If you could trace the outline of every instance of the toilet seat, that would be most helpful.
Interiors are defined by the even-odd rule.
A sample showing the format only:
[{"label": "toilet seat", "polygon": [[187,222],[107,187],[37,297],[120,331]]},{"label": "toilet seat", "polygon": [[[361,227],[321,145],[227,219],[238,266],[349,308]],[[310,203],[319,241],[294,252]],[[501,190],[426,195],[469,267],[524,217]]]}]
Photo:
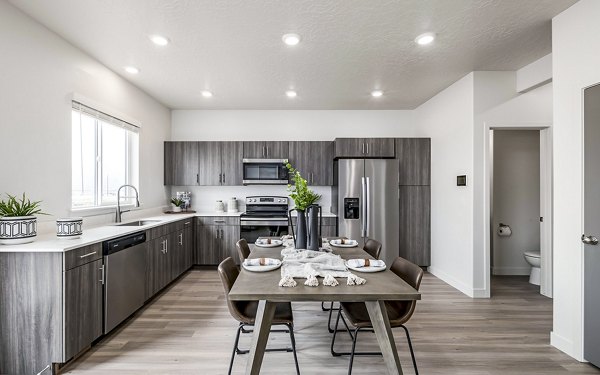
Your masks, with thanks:
[{"label": "toilet seat", "polygon": [[541,256],[540,251],[526,251],[525,250],[524,255],[527,256],[535,258],[540,258]]}]

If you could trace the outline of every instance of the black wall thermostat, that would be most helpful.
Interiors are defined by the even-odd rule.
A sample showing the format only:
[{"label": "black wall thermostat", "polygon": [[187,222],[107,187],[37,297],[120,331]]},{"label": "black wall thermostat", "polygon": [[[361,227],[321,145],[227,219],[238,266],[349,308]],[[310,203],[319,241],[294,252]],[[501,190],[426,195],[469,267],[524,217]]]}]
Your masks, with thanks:
[{"label": "black wall thermostat", "polygon": [[458,176],[457,177],[457,186],[466,186],[467,184],[467,176],[465,175],[460,175]]}]

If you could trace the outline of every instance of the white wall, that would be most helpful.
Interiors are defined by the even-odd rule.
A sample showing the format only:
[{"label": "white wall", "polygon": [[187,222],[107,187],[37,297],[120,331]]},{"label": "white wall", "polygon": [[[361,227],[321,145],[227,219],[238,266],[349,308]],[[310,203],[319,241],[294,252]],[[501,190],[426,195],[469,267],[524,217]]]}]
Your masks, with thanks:
[{"label": "white wall", "polygon": [[[43,222],[47,222],[49,230],[56,216],[70,216],[71,195],[71,93],[76,92],[143,122],[140,137],[140,193],[145,209],[166,204],[165,188],[161,185],[163,160],[162,142],[169,138],[170,110],[87,55],[18,10],[7,2],[0,2],[0,43],[2,50],[0,65],[0,127],[2,171],[0,179],[0,193],[8,192],[15,194],[26,192],[33,200],[43,200],[42,208],[53,216],[40,216],[40,229],[45,227]],[[114,214],[85,219],[84,225],[112,220]]]},{"label": "white wall", "polygon": [[[493,243],[493,274],[500,275],[528,275],[531,270],[523,255],[524,251],[540,251],[540,135],[538,130],[495,130],[493,140],[493,214],[492,227],[496,230],[492,233]],[[508,237],[502,237],[497,234],[499,223],[509,225],[512,230],[512,235]]]},{"label": "white wall", "polygon": [[[419,107],[415,111],[421,137],[431,137],[431,266],[428,271],[468,295],[472,295],[473,213],[473,104],[474,74],[470,73]],[[467,187],[456,186],[456,175],[467,175]]]},{"label": "white wall", "polygon": [[554,96],[554,285],[553,328],[551,339],[553,345],[579,360],[583,360],[583,246],[580,240],[583,230],[583,146],[582,89],[586,87],[600,82],[600,39],[596,36],[600,35],[600,2],[596,0],[582,0],[553,19],[553,74]]}]

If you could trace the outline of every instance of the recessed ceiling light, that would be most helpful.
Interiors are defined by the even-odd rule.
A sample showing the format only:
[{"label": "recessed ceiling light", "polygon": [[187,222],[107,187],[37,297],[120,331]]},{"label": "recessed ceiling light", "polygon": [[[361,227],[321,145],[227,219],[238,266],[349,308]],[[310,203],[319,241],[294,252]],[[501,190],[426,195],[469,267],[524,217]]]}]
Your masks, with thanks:
[{"label": "recessed ceiling light", "polygon": [[297,34],[292,34],[287,34],[283,35],[282,39],[284,43],[290,46],[294,46],[298,44],[300,41],[300,36]]},{"label": "recessed ceiling light", "polygon": [[429,44],[433,42],[435,38],[435,33],[430,32],[419,35],[416,39],[415,37],[415,42],[420,45],[425,45]]},{"label": "recessed ceiling light", "polygon": [[201,92],[201,95],[206,98],[209,98],[213,96],[213,93],[209,91],[205,90]]},{"label": "recessed ceiling light", "polygon": [[127,66],[126,68],[125,66],[125,71],[131,74],[137,74],[141,71],[139,69],[133,66]]},{"label": "recessed ceiling light", "polygon": [[168,38],[160,35],[151,35],[149,38],[153,43],[159,46],[166,46],[170,41]]},{"label": "recessed ceiling light", "polygon": [[298,97],[297,96],[297,92],[293,90],[287,90],[289,91],[285,91],[287,92],[285,93],[287,97],[292,98]]},{"label": "recessed ceiling light", "polygon": [[376,91],[372,91],[371,94],[372,97],[381,97],[383,94],[384,93],[380,90],[374,90]]}]

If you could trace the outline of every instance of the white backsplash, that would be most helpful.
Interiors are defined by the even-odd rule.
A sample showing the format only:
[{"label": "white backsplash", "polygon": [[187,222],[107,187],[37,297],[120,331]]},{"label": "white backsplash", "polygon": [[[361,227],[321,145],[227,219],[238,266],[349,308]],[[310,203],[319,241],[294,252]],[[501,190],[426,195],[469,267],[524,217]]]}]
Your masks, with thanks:
[{"label": "white backsplash", "polygon": [[[192,209],[198,212],[211,212],[215,211],[215,204],[217,200],[222,200],[225,205],[225,210],[227,210],[227,203],[231,197],[235,197],[238,201],[238,208],[240,212],[245,212],[245,207],[244,203],[247,196],[271,195],[276,196],[288,196],[287,185],[254,185],[250,186],[198,186],[172,187],[170,195],[175,196],[177,191],[188,191],[192,193]],[[318,203],[322,206],[324,212],[331,212],[331,203],[332,187],[310,186],[311,189],[322,196]],[[290,208],[293,208],[293,202],[290,198]]]}]

